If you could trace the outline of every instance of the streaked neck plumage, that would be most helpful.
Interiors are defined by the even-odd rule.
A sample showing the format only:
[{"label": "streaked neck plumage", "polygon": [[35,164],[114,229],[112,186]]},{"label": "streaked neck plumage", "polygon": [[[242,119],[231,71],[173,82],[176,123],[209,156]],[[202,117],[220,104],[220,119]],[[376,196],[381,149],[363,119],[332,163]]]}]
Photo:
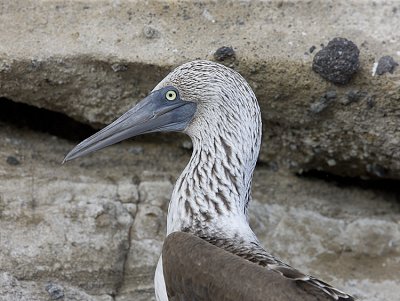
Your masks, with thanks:
[{"label": "streaked neck plumage", "polygon": [[[178,88],[182,98],[197,103],[197,109],[194,118],[184,132],[191,137],[193,144],[193,151],[191,159],[179,178],[174,188],[168,210],[167,225],[167,234],[177,231],[184,231],[192,233],[234,254],[238,250],[229,250],[229,246],[247,246],[258,247],[258,241],[248,224],[247,215],[247,206],[251,196],[250,192],[252,176],[258,155],[261,141],[261,115],[257,100],[252,90],[245,80],[235,71],[224,66],[206,61],[196,61],[180,66],[168,75],[156,88],[171,85]],[[157,266],[155,278],[155,288],[158,301],[168,301],[163,273],[162,260],[162,255]]]},{"label": "streaked neck plumage", "polygon": [[[194,121],[190,128],[185,132],[191,137],[193,144],[193,151],[191,159],[175,185],[168,212],[167,229],[168,234],[175,231],[185,231],[204,236],[227,238],[239,238],[246,241],[257,241],[248,224],[247,217],[247,206],[251,196],[251,187],[252,177],[259,151],[261,139],[261,119],[257,100],[245,81],[231,83],[236,85],[235,89],[225,85],[223,93],[216,93],[220,99],[213,99],[214,106],[209,104],[200,108],[202,113],[199,119]],[[235,95],[230,91],[236,91]]]},{"label": "streaked neck plumage", "polygon": [[[283,278],[276,283],[283,289],[272,295],[272,299],[281,300],[280,296],[285,295],[285,300],[294,299],[300,294],[306,296],[301,300],[332,300],[353,301],[354,298],[313,277],[302,273],[269,254],[260,244],[249,226],[247,218],[247,207],[251,197],[251,187],[252,177],[260,147],[261,137],[261,118],[260,111],[255,95],[245,80],[236,72],[222,65],[206,61],[193,61],[176,68],[155,88],[153,92],[111,124],[83,141],[67,154],[64,161],[68,161],[137,135],[157,131],[177,131],[187,133],[193,141],[193,154],[187,166],[178,180],[173,192],[168,213],[167,232],[182,231],[189,232],[228,252],[279,273]],[[163,264],[163,255],[161,255],[155,272],[155,292],[158,301],[168,301],[167,288],[164,277]],[[169,276],[168,280],[182,283],[188,288],[172,294],[174,300],[188,294],[197,285],[192,277],[185,279],[174,277],[179,268],[166,271]],[[166,264],[170,263],[171,256],[177,256],[166,251]],[[292,295],[286,295],[286,288],[290,288]],[[207,285],[205,292],[213,283],[202,282]],[[206,276],[203,272],[200,277]]]}]

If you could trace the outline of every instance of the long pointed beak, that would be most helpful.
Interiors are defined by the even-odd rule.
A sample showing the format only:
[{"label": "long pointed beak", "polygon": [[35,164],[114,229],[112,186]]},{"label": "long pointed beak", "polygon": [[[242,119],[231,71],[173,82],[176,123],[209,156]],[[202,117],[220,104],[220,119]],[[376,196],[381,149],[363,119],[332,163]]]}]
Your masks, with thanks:
[{"label": "long pointed beak", "polygon": [[125,113],[111,124],[83,141],[68,153],[62,163],[83,156],[124,140],[142,134],[153,132],[172,132],[183,131],[188,125],[193,118],[197,107],[196,103],[180,100],[179,97],[173,101],[168,101],[165,97],[165,93],[172,87],[166,87],[152,93],[141,101],[134,107]]}]

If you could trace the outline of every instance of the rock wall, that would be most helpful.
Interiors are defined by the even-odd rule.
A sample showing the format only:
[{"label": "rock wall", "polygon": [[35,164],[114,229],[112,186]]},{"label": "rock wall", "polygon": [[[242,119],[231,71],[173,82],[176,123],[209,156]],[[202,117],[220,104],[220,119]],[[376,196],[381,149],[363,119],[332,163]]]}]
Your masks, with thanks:
[{"label": "rock wall", "polygon": [[[381,57],[389,55],[400,61],[400,25],[398,21],[400,10],[398,1],[204,1],[200,2],[180,1],[15,1],[2,3],[0,17],[0,70],[0,94],[10,99],[65,113],[77,120],[99,126],[108,123],[146,94],[175,66],[196,58],[213,59],[213,55],[220,46],[232,46],[237,55],[224,62],[242,73],[254,88],[262,108],[265,127],[263,148],[259,159],[293,171],[317,169],[348,176],[400,178],[400,135],[397,129],[400,86],[399,67],[395,69],[393,74],[373,75],[373,66]],[[360,50],[360,68],[348,85],[336,85],[325,80],[312,70],[312,61],[316,52],[338,35],[354,42]],[[326,95],[331,95],[330,101],[326,101]]]},{"label": "rock wall", "polygon": [[[253,200],[250,210],[252,226],[268,250],[300,269],[326,280],[364,300],[396,300],[400,294],[400,202],[396,181],[379,185],[344,178],[340,182],[294,176],[294,172],[320,170],[344,177],[375,178],[398,180],[400,176],[400,133],[399,129],[400,89],[399,67],[381,75],[373,74],[374,64],[387,54],[400,62],[400,4],[396,1],[201,1],[21,1],[0,1],[0,97],[61,113],[96,128],[108,123],[147,94],[175,65],[198,58],[215,60],[214,52],[222,46],[232,46],[234,53],[221,61],[242,73],[255,90],[262,109],[264,127],[263,146],[254,181]],[[78,142],[64,139],[60,129],[48,129],[53,135],[32,130],[28,122],[23,128],[8,120],[19,120],[19,110],[9,111],[1,99],[0,151],[0,300],[108,300],[153,300],[153,274],[165,233],[166,212],[174,181],[190,157],[190,147],[187,138],[177,135],[156,135],[121,144],[78,161],[60,165],[64,155]],[[328,41],[339,36],[352,40],[360,49],[360,67],[347,85],[329,83],[312,70],[313,57]],[[83,130],[83,126],[64,125],[63,133]]]},{"label": "rock wall", "polygon": [[[74,143],[50,135],[19,128],[2,123],[0,137],[2,142],[0,168],[0,300],[49,300],[53,294],[62,292],[65,300],[153,300],[153,275],[166,229],[166,212],[174,181],[189,158],[188,150],[171,146],[166,141],[159,144],[151,142],[126,142],[81,160],[62,165],[60,161]],[[400,254],[400,209],[399,194],[392,188],[368,189],[350,185],[341,187],[333,183],[311,178],[300,178],[287,173],[259,166],[256,170],[250,215],[252,227],[266,248],[284,260],[304,271],[320,277],[365,300],[396,300],[399,293],[398,275]],[[167,158],[163,167],[158,166],[159,158]]]}]

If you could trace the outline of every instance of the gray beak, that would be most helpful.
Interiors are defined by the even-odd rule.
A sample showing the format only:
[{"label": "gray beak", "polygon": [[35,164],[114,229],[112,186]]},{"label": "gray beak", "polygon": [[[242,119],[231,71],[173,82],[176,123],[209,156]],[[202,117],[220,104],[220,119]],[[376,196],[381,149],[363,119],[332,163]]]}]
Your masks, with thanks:
[{"label": "gray beak", "polygon": [[108,126],[91,136],[80,143],[65,156],[63,163],[88,154],[124,140],[142,134],[154,132],[179,132],[185,130],[195,115],[197,104],[193,102],[185,101],[180,99],[179,94],[176,88],[169,86],[153,92],[124,114]]}]

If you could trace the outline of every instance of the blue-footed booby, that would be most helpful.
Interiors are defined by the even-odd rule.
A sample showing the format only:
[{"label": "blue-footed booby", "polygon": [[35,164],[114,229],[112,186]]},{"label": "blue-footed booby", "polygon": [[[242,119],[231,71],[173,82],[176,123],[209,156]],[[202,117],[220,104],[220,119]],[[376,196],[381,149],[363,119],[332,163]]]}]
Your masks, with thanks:
[{"label": "blue-footed booby", "polygon": [[188,300],[274,300],[278,301],[301,300],[329,300],[352,301],[353,297],[316,278],[305,274],[279,260],[264,249],[250,227],[248,221],[248,206],[251,199],[251,183],[261,143],[261,114],[255,94],[242,76],[234,70],[213,62],[198,60],[181,65],[164,78],[147,97],[112,123],[79,144],[67,154],[64,161],[77,158],[131,137],[150,132],[182,132],[188,135],[193,143],[193,152],[189,162],[177,181],[170,200],[167,219],[167,238],[155,273],[155,290],[157,301]]}]

